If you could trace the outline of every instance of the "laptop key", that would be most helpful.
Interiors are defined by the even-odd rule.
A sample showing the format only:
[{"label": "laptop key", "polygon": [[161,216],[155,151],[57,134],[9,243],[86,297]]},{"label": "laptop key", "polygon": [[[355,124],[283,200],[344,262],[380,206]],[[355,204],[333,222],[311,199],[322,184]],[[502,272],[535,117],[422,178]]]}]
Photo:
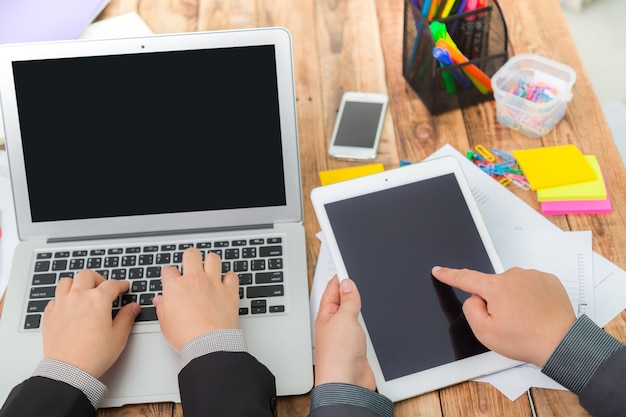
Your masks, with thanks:
[{"label": "laptop key", "polygon": [[56,281],[56,273],[46,273],[42,274],[34,274],[33,277],[32,285],[47,285],[54,284]]},{"label": "laptop key", "polygon": [[240,273],[242,274],[238,274],[239,280],[239,285],[248,285],[252,284],[252,274],[250,273]]},{"label": "laptop key", "polygon": [[105,259],[104,263],[104,267],[107,268],[114,268],[119,266],[119,257],[115,256],[107,256]]},{"label": "laptop key", "polygon": [[50,300],[32,300],[34,301],[29,301],[27,309],[28,314],[29,313],[38,313],[43,312]]},{"label": "laptop key", "polygon": [[255,271],[259,270],[263,270],[267,268],[266,267],[265,259],[256,259],[251,261],[251,270]]},{"label": "laptop key", "polygon": [[137,302],[137,295],[135,294],[123,294],[121,300],[121,305],[123,306],[128,304],[132,302]]},{"label": "laptop key", "polygon": [[39,328],[41,320],[41,314],[34,314],[30,315],[27,315],[25,320],[24,329],[34,329]]},{"label": "laptop key", "polygon": [[254,314],[261,314],[266,313],[267,305],[267,304],[266,300],[253,300],[251,303],[251,313]]},{"label": "laptop key", "polygon": [[156,259],[156,263],[161,265],[166,264],[170,264],[171,262],[171,254],[169,253],[158,253]]},{"label": "laptop key", "polygon": [[67,269],[67,267],[68,261],[65,259],[61,259],[57,260],[54,260],[52,263],[52,270],[55,271],[61,271]]},{"label": "laptop key", "polygon": [[114,269],[111,271],[111,275],[110,278],[113,279],[118,280],[122,280],[126,279],[127,270],[122,268],[117,268],[119,269]]},{"label": "laptop key", "polygon": [[285,312],[285,306],[283,305],[273,305],[275,306],[270,306],[269,311],[271,313]]},{"label": "laptop key", "polygon": [[284,296],[284,285],[270,285],[266,286],[246,287],[246,294],[247,298],[260,298],[278,296]]},{"label": "laptop key", "polygon": [[85,259],[81,258],[73,258],[72,260],[71,258],[69,265],[69,269],[74,270],[79,270],[84,269],[85,261]]},{"label": "laptop key", "polygon": [[149,278],[155,278],[160,277],[161,271],[161,267],[155,266],[157,267],[147,267],[146,270],[146,277]]},{"label": "laptop key", "polygon": [[53,298],[54,296],[56,287],[54,286],[48,286],[46,287],[41,287],[31,288],[30,295],[30,299]]},{"label": "laptop key", "polygon": [[137,267],[139,268],[130,268],[129,271],[129,279],[139,279],[144,277],[144,268],[143,268]]},{"label": "laptop key", "polygon": [[126,256],[122,256],[121,266],[125,267],[134,266],[136,265],[137,259],[136,255],[124,255]]},{"label": "laptop key", "polygon": [[233,271],[236,272],[243,272],[248,270],[248,261],[234,261],[233,267],[234,267]]},{"label": "laptop key", "polygon": [[51,262],[49,261],[37,261],[35,265],[35,272],[45,272],[49,270]]},{"label": "laptop key", "polygon": [[245,247],[247,248],[242,248],[242,258],[255,258],[256,256],[257,250],[256,252],[256,247]]},{"label": "laptop key", "polygon": [[154,294],[152,293],[143,293],[145,294],[141,294],[139,298],[139,304],[143,306],[149,305],[150,307],[152,304],[152,299],[154,298]]},{"label": "laptop key", "polygon": [[152,291],[162,291],[162,281],[159,279],[155,280],[151,280],[149,283],[149,290]]},{"label": "laptop key", "polygon": [[139,265],[152,265],[154,262],[154,255],[150,254],[141,254],[143,255],[139,255]]},{"label": "laptop key", "polygon": [[279,282],[283,282],[283,271],[273,271],[271,272],[260,272],[255,274],[255,280],[256,284],[265,284]]},{"label": "laptop key", "polygon": [[279,246],[268,246],[260,247],[259,252],[260,256],[263,257],[278,256],[282,256],[282,246],[277,245]]},{"label": "laptop key", "polygon": [[101,268],[102,266],[102,258],[88,258],[87,263],[87,269],[94,269]]},{"label": "laptop key", "polygon": [[139,281],[134,281],[132,282],[131,291],[136,293],[140,292],[144,292],[147,291],[147,281],[143,280],[137,280]]},{"label": "laptop key", "polygon": [[158,319],[155,307],[142,307],[140,314],[139,314],[135,320],[135,322],[155,321]]},{"label": "laptop key", "polygon": [[268,260],[268,268],[271,269],[282,269],[283,267],[282,258],[273,258]]},{"label": "laptop key", "polygon": [[94,271],[98,273],[101,275],[106,279],[109,279],[109,274],[110,270],[106,270],[98,269]]}]

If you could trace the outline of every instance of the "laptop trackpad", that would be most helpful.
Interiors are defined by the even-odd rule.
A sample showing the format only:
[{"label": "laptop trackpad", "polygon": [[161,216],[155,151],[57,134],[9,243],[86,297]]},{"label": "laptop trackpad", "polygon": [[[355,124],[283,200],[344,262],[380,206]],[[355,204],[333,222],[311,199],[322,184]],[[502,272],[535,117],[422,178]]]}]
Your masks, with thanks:
[{"label": "laptop trackpad", "polygon": [[108,389],[108,395],[100,405],[104,407],[120,406],[127,403],[136,403],[162,401],[169,401],[180,402],[177,376],[180,370],[180,355],[171,348],[160,332],[153,333],[137,333],[131,334],[126,348],[116,363],[101,379]]}]

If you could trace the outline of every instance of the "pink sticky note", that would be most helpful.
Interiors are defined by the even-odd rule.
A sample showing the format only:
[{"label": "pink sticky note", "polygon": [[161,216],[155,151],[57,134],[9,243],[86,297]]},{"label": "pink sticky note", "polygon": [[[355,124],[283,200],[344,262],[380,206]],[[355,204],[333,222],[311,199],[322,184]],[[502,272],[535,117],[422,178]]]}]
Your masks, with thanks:
[{"label": "pink sticky note", "polygon": [[541,210],[544,215],[555,215],[578,214],[603,214],[610,213],[612,210],[609,196],[604,200],[583,200],[561,201],[551,201],[541,202]]}]

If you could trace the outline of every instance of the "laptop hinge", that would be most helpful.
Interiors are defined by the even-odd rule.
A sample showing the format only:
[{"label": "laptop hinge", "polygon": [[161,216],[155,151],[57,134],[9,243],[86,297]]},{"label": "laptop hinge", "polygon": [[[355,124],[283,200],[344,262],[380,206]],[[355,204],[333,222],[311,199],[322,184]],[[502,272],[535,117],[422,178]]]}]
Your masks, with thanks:
[{"label": "laptop hinge", "polygon": [[113,235],[99,235],[75,237],[51,238],[46,241],[49,243],[57,243],[70,242],[113,239],[117,240],[121,239],[138,238],[145,238],[157,236],[162,236],[164,237],[176,235],[197,235],[211,233],[211,234],[215,233],[246,230],[251,230],[270,229],[275,226],[271,224],[263,224],[259,225],[251,225],[231,227],[201,229],[187,230],[159,231],[144,233],[115,234]]}]

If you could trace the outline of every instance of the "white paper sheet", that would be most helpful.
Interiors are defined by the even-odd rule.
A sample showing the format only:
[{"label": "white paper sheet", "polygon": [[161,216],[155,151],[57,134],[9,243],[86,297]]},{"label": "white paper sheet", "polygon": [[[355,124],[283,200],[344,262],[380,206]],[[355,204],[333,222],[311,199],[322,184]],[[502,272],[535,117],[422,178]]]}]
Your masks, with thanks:
[{"label": "white paper sheet", "polygon": [[[604,326],[626,307],[626,271],[591,250],[591,232],[564,232],[514,194],[487,175],[468,160],[465,156],[449,145],[445,145],[426,159],[448,156],[453,156],[459,160],[498,252],[505,267],[517,266],[542,270],[555,274],[563,281],[576,311],[586,314],[600,326]],[[565,389],[540,372],[539,368],[529,364],[483,377],[476,380],[490,383],[510,399],[515,400],[531,387]],[[314,325],[320,298],[327,283],[334,275],[334,266],[326,248],[322,236],[318,235],[322,242],[311,291],[311,320]]]}]

